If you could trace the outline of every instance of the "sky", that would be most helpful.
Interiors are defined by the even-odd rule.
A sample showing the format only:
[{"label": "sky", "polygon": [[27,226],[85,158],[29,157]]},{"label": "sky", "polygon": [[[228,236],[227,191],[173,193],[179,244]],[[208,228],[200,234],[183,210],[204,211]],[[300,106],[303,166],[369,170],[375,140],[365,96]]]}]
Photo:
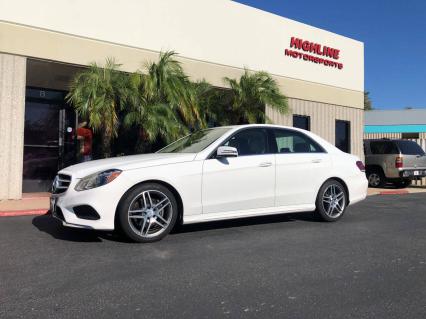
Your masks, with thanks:
[{"label": "sky", "polygon": [[311,0],[237,0],[241,3],[345,36],[364,42],[365,56],[365,90],[370,92],[370,96],[374,109],[401,109],[406,107],[419,108],[426,108],[426,0],[359,0],[355,1],[341,0],[316,1]]}]

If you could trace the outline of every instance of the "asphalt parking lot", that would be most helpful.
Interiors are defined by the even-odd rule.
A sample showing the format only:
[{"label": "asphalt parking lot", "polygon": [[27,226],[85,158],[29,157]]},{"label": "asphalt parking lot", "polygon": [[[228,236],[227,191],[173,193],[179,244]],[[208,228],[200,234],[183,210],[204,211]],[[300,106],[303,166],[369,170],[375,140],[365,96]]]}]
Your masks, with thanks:
[{"label": "asphalt parking lot", "polygon": [[5,217],[0,219],[0,318],[114,318],[118,317],[157,318],[426,318],[426,216],[425,193],[396,196],[373,196],[349,209],[343,219],[337,223],[321,223],[311,218],[311,214],[286,215],[186,226],[157,243],[147,245],[124,243],[114,235],[62,228],[51,216],[26,217]]}]

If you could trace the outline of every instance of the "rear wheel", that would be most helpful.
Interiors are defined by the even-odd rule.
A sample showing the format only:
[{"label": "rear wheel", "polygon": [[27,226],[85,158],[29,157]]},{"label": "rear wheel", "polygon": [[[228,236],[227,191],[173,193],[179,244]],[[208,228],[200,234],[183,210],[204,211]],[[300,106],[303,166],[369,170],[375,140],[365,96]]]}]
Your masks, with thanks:
[{"label": "rear wheel", "polygon": [[408,187],[411,183],[411,180],[407,179],[403,179],[405,180],[401,180],[395,183],[398,188],[404,188]]},{"label": "rear wheel", "polygon": [[330,180],[325,183],[321,187],[317,196],[316,205],[316,212],[317,216],[324,221],[332,222],[338,220],[344,213],[346,208],[347,202],[347,195],[346,191],[344,187],[341,183],[336,180]]},{"label": "rear wheel", "polygon": [[117,212],[119,225],[122,231],[127,238],[133,241],[142,243],[158,241],[165,237],[173,227],[176,222],[178,213],[178,206],[174,195],[164,185],[153,183],[148,183],[137,186],[126,194],[120,203]]},{"label": "rear wheel", "polygon": [[367,171],[367,175],[368,183],[370,187],[378,188],[383,187],[386,183],[386,179],[383,173],[380,169],[374,168],[372,169]]}]

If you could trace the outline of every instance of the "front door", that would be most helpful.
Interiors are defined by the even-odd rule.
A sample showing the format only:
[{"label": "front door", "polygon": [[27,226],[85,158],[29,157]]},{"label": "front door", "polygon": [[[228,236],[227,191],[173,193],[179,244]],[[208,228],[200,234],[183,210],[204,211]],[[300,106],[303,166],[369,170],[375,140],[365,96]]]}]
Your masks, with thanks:
[{"label": "front door", "polygon": [[269,154],[268,140],[268,136],[265,128],[254,128],[242,130],[233,135],[224,145],[236,147],[239,153],[239,157],[219,158],[212,158],[204,161],[203,170],[202,195],[203,207],[203,213],[215,213],[235,211],[243,211],[251,209],[265,208],[274,206],[274,191],[275,173],[274,154]]},{"label": "front door", "polygon": [[61,91],[55,91],[31,88],[27,88],[26,94],[25,117],[24,140],[23,179],[23,192],[44,192],[50,190],[51,183],[58,170],[65,166],[69,165],[75,161],[75,113],[64,102],[65,93]]}]

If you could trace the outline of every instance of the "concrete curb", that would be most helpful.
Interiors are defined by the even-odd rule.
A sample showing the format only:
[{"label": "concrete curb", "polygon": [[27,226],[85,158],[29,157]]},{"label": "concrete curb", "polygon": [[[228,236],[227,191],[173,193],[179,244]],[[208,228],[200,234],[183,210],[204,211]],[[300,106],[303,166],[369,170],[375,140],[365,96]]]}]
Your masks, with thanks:
[{"label": "concrete curb", "polygon": [[8,211],[1,211],[0,213],[0,217],[7,217],[26,216],[32,216],[43,215],[47,214],[48,210],[46,209],[34,209],[32,210],[28,210]]},{"label": "concrete curb", "polygon": [[391,190],[387,191],[382,191],[377,194],[381,195],[402,195],[409,194],[410,192],[406,190]]}]

